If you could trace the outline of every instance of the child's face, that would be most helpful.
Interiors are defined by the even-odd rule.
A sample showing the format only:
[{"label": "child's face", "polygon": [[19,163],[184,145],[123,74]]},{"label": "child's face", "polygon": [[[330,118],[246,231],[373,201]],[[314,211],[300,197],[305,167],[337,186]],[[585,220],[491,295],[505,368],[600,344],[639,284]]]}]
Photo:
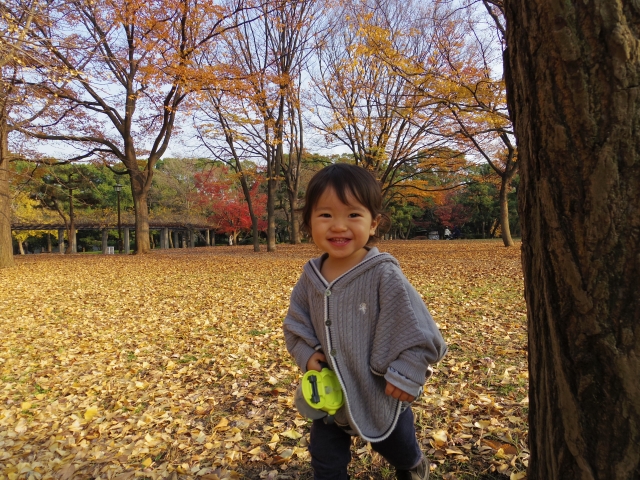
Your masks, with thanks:
[{"label": "child's face", "polygon": [[373,219],[370,211],[356,200],[349,191],[347,198],[349,205],[342,203],[333,189],[328,187],[322,194],[312,211],[311,224],[311,234],[315,244],[332,258],[338,260],[348,259],[366,245],[371,235],[375,234],[380,217]]}]

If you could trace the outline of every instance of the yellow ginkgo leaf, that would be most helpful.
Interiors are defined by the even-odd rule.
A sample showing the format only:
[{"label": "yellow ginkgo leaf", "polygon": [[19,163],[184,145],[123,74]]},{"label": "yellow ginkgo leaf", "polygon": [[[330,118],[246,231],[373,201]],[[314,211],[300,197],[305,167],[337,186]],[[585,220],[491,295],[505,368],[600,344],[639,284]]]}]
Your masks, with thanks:
[{"label": "yellow ginkgo leaf", "polygon": [[84,416],[85,420],[90,421],[98,414],[98,410],[97,406],[91,406],[85,411]]},{"label": "yellow ginkgo leaf", "polygon": [[281,434],[283,436],[294,440],[298,439],[302,437],[302,435],[296,431],[292,429],[287,431],[286,431]]},{"label": "yellow ginkgo leaf", "polygon": [[431,434],[431,435],[434,440],[437,447],[444,446],[447,442],[447,432],[444,430],[439,430],[435,432]]}]

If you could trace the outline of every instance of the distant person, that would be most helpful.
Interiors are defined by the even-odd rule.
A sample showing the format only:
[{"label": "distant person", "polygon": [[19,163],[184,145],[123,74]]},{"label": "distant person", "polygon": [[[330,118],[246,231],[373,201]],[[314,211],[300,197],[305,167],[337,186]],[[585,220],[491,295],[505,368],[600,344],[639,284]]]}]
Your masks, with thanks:
[{"label": "distant person", "polygon": [[453,239],[459,239],[462,237],[462,233],[460,228],[457,226],[455,226],[453,232]]},{"label": "distant person", "polygon": [[444,234],[444,239],[447,240],[451,239],[451,232],[448,227],[445,227]]},{"label": "distant person", "polygon": [[396,479],[425,480],[429,477],[429,462],[422,452],[416,437],[411,403],[421,394],[424,383],[432,372],[430,365],[440,361],[448,348],[422,299],[403,274],[396,259],[370,245],[382,218],[381,189],[375,178],[362,168],[346,164],[336,164],[324,168],[314,175],[308,186],[302,216],[303,227],[311,234],[314,243],[325,253],[307,263],[291,295],[290,307],[283,326],[287,348],[302,371],[321,370],[324,362],[338,375],[346,403],[329,419],[316,418],[312,423],[309,449],[315,480],[348,480],[347,467],[351,458],[351,436],[359,435],[396,468]]},{"label": "distant person", "polygon": [[229,246],[232,246],[233,244],[233,237],[230,235],[229,234],[228,241]]}]

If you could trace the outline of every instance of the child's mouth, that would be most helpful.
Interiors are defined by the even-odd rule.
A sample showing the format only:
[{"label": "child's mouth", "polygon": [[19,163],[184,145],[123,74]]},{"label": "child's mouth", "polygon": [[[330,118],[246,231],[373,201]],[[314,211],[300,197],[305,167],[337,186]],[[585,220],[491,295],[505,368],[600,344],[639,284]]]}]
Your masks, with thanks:
[{"label": "child's mouth", "polygon": [[346,238],[331,238],[330,241],[331,243],[339,246],[341,245],[345,245],[350,242],[350,239]]}]

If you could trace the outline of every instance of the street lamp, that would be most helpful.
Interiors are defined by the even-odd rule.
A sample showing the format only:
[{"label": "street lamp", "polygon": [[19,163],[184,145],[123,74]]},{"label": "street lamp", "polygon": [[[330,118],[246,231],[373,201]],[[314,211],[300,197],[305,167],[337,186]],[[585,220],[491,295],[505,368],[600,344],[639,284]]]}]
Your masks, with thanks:
[{"label": "street lamp", "polygon": [[120,193],[123,187],[123,185],[117,183],[114,187],[114,188],[117,193],[117,198],[118,220],[118,240],[119,252],[121,255],[122,251],[122,247],[121,228],[121,223],[120,200]]}]

